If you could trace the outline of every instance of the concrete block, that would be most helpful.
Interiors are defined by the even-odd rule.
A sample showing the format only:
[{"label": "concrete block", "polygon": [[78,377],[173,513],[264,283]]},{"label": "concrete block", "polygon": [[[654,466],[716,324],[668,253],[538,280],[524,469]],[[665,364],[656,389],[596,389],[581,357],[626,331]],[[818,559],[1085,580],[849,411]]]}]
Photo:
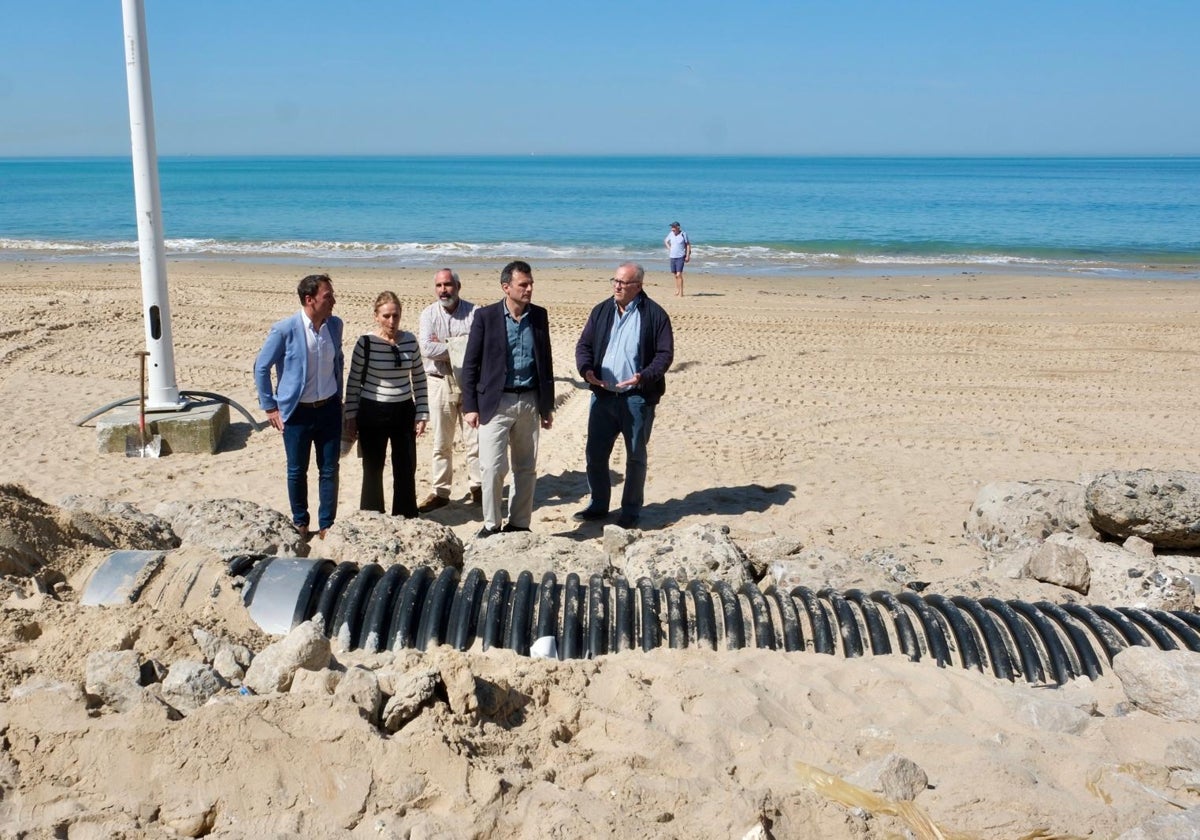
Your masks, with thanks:
[{"label": "concrete block", "polygon": [[[161,454],[180,453],[213,454],[217,452],[230,420],[228,404],[213,400],[188,402],[180,411],[147,411],[146,416],[146,437],[148,442],[157,433],[161,438]],[[136,439],[138,435],[138,407],[133,405],[117,407],[97,419],[98,450],[103,453],[125,453],[126,438]]]}]

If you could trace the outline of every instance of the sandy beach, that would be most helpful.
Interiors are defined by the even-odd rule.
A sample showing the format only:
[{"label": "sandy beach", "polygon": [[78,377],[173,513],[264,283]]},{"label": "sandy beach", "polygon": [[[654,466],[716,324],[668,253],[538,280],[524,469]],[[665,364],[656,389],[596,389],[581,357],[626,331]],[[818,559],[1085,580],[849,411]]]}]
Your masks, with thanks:
[{"label": "sandy beach", "polygon": [[[524,659],[505,651],[400,653],[387,667],[470,674],[533,698],[509,726],[482,725],[448,701],[386,737],[335,696],[284,694],[214,702],[178,721],[152,711],[98,712],[66,696],[34,702],[19,689],[33,679],[80,684],[87,653],[126,646],[166,664],[194,655],[193,615],[157,613],[141,603],[121,611],[82,608],[75,588],[53,595],[14,582],[0,593],[0,836],[252,836],[541,837],[744,837],[758,826],[762,837],[894,837],[914,828],[901,817],[838,803],[807,777],[803,765],[843,778],[894,752],[918,764],[930,781],[913,803],[939,827],[945,837],[1111,836],[1200,803],[1200,786],[1168,787],[1170,744],[1200,735],[1200,727],[1130,709],[1112,672],[1052,690],[888,656],[849,661],[810,653],[658,651],[563,663]],[[994,481],[1081,480],[1108,470],[1199,470],[1200,284],[961,271],[925,276],[752,277],[688,272],[686,298],[673,298],[670,274],[652,266],[645,289],[672,315],[677,351],[652,436],[643,531],[722,525],[740,547],[776,537],[848,558],[887,553],[933,591],[1016,598],[1029,584],[986,575],[989,559],[963,525],[979,490]],[[288,511],[280,435],[252,428],[236,413],[219,453],[140,459],[99,453],[94,423],[76,427],[74,419],[137,390],[137,352],[144,344],[136,263],[0,262],[0,434],[10,442],[0,478],[53,506],[74,493],[97,496],[150,513],[163,502],[234,498]],[[348,339],[370,329],[371,302],[382,288],[399,294],[408,331],[432,297],[432,271],[195,261],[170,263],[169,280],[178,386],[224,394],[261,419],[251,369],[269,324],[297,309],[296,281],[311,270],[330,271]],[[583,458],[589,395],[573,366],[574,345],[590,307],[609,294],[608,273],[535,266],[534,301],[550,311],[559,405],[553,429],[541,436],[533,533],[600,545],[601,532],[570,519],[588,501]],[[485,303],[499,298],[498,268],[462,272],[464,298]],[[471,508],[459,503],[432,515],[469,545],[480,525]],[[362,468],[350,457],[342,465],[339,519],[356,509]],[[202,623],[241,639],[256,639],[236,607]],[[429,491],[429,443],[418,441],[417,497]],[[1085,710],[1070,726],[1050,727],[1048,715]],[[78,570],[103,551],[54,561]],[[466,494],[460,463],[454,497]]]}]

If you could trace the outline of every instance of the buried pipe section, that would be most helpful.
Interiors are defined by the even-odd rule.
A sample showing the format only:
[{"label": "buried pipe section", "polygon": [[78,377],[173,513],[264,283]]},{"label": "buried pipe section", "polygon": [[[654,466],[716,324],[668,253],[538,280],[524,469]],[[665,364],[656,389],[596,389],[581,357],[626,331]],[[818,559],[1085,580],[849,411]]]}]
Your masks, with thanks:
[{"label": "buried pipe section", "polygon": [[[630,580],[620,577],[566,575],[496,572],[489,581],[480,569],[390,566],[290,557],[239,557],[229,561],[222,574],[241,578],[242,600],[252,620],[268,633],[284,634],[301,622],[316,618],[343,649],[388,650],[425,649],[445,644],[459,650],[505,648],[524,655],[549,650],[559,659],[580,659],[633,650],[700,648],[735,650],[750,647],[813,652],[850,658],[899,654],[909,659],[977,670],[1005,680],[1061,684],[1082,675],[1095,680],[1117,653],[1132,645],[1200,651],[1200,613],[947,596],[903,593],[766,588],[747,582],[736,589],[727,582]],[[163,552],[115,552],[94,571],[81,599],[85,605],[131,603],[163,564]]]}]

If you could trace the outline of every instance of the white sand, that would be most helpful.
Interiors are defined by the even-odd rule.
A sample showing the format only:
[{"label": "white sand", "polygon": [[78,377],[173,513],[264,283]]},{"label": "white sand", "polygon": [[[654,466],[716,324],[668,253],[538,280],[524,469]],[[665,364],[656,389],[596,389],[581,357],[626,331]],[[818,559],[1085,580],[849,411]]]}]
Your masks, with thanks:
[{"label": "white sand", "polygon": [[[0,612],[0,835],[5,823],[44,832],[70,823],[72,836],[148,836],[210,823],[227,835],[478,837],[740,837],[760,822],[775,837],[901,836],[898,818],[862,816],[814,791],[796,770],[797,760],[842,777],[895,750],[924,768],[932,786],[915,801],[944,830],[1014,838],[1043,827],[1052,835],[1112,836],[1148,817],[1196,805],[1200,796],[1166,788],[1165,745],[1197,729],[1122,710],[1115,677],[1051,690],[1001,683],[984,675],[885,658],[849,662],[813,654],[657,652],[558,665],[506,654],[405,653],[400,664],[470,672],[525,697],[510,726],[486,725],[444,704],[392,737],[383,737],[344,703],[316,697],[231,698],[174,723],[149,712],[89,715],[78,702],[10,699],[16,685],[32,676],[80,682],[86,652],[127,645],[166,663],[194,656],[190,616],[90,610],[45,598],[12,597]],[[991,481],[1079,477],[1114,468],[1200,469],[1197,429],[1200,286],[1185,283],[968,274],[895,278],[753,278],[688,274],[688,298],[673,299],[669,274],[649,274],[646,290],[670,311],[677,355],[651,441],[644,528],[657,529],[702,522],[726,525],[740,544],[779,534],[851,554],[886,548],[933,585],[982,569],[984,554],[963,535],[962,522],[979,488]],[[72,492],[95,494],[151,511],[159,501],[237,497],[287,511],[282,445],[275,431],[251,432],[237,412],[221,453],[142,460],[96,452],[96,431],[71,421],[102,404],[134,393],[143,332],[136,265],[0,263],[0,437],[11,442],[0,477],[53,504]],[[222,393],[261,416],[254,393],[251,363],[270,323],[296,309],[295,283],[310,267],[194,262],[169,267],[178,387]],[[562,406],[541,444],[536,534],[576,534],[570,514],[587,501],[583,464],[587,394],[573,367],[574,344],[589,308],[609,293],[605,272],[537,271],[534,301],[549,308]],[[401,296],[408,330],[431,297],[431,270],[331,270],[348,339],[370,328],[370,303],[383,287]],[[499,298],[498,273],[465,273],[463,294],[479,303]],[[1044,719],[1058,707],[1096,709],[1077,732],[1051,731]],[[343,461],[341,514],[356,507],[361,468]],[[419,443],[418,496],[428,491],[428,440]],[[471,519],[452,525],[465,541],[480,527]]]}]

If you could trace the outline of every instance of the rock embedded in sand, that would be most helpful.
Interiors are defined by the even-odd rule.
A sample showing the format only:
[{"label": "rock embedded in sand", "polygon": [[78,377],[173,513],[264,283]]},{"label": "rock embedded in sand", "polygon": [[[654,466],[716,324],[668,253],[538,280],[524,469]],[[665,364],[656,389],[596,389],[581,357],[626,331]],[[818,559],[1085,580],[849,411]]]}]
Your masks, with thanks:
[{"label": "rock embedded in sand", "polygon": [[360,709],[367,720],[377,724],[383,703],[383,696],[378,678],[372,670],[355,666],[346,670],[334,690],[334,696],[356,705]]},{"label": "rock embedded in sand", "polygon": [[979,490],[964,525],[965,533],[989,552],[1008,551],[1019,547],[1038,543],[1055,533],[1074,533],[1084,537],[1095,537],[1096,533],[1089,521],[1084,489],[1081,484],[1069,481],[1044,479],[1040,480],[990,483]]},{"label": "rock embedded in sand", "polygon": [[1117,836],[1116,840],[1194,840],[1200,836],[1200,807],[1194,807],[1182,812],[1152,817],[1139,825]]},{"label": "rock embedded in sand", "polygon": [[182,660],[172,664],[161,686],[162,698],[177,710],[186,714],[203,706],[212,696],[229,687],[229,683],[225,680],[210,666],[200,663]]},{"label": "rock embedded in sand", "polygon": [[251,553],[280,556],[308,556],[308,546],[301,538],[288,517],[281,513],[246,500],[228,498],[198,501],[180,501],[159,504],[154,511],[155,515],[169,521],[173,530],[184,543],[208,548],[224,556]]},{"label": "rock embedded in sand", "polygon": [[1053,534],[1032,553],[1024,569],[1024,575],[1040,581],[1064,587],[1083,594],[1088,594],[1091,580],[1091,571],[1085,549],[1081,546],[1086,541],[1066,534]]},{"label": "rock embedded in sand", "polygon": [[327,542],[321,545],[322,555],[337,561],[349,560],[362,565],[376,563],[385,568],[400,563],[410,568],[421,565],[429,566],[436,571],[449,567],[462,569],[463,565],[464,546],[458,536],[447,526],[430,519],[407,519],[370,511],[357,511],[339,519]]},{"label": "rock embedded in sand", "polygon": [[332,657],[330,642],[315,622],[307,621],[296,626],[283,639],[268,646],[255,656],[243,680],[244,685],[258,694],[289,691],[295,672],[301,669],[316,671],[328,667]]},{"label": "rock embedded in sand", "polygon": [[1097,475],[1086,487],[1086,504],[1091,523],[1098,531],[1120,540],[1133,536],[1141,537],[1159,548],[1200,548],[1200,473],[1177,470],[1158,470],[1142,469],[1131,471],[1113,471]]},{"label": "rock embedded in sand", "polygon": [[1021,576],[1064,587],[1088,596],[1091,603],[1128,605],[1143,608],[1170,610],[1191,610],[1195,600],[1195,593],[1191,583],[1181,571],[1167,563],[1168,558],[1145,557],[1143,553],[1135,554],[1121,546],[1072,534],[1061,533],[1050,535],[1041,546],[1025,549],[1027,558],[1021,570]]},{"label": "rock embedded in sand", "polygon": [[1200,771],[1200,737],[1194,736],[1184,736],[1174,740],[1167,745],[1164,756],[1168,766],[1173,768]]},{"label": "rock embedded in sand", "polygon": [[646,533],[626,547],[619,564],[611,558],[629,581],[636,581],[645,576],[657,585],[670,576],[682,585],[692,580],[710,581],[723,580],[736,588],[746,582],[754,580],[753,571],[744,553],[721,527],[701,523],[667,531]]},{"label": "rock embedded in sand", "polygon": [[155,515],[142,512],[132,505],[90,495],[74,494],[64,497],[60,502],[61,508],[71,514],[71,523],[82,533],[86,534],[95,544],[106,547],[114,547],[144,550],[166,550],[178,547],[181,541],[167,521]]},{"label": "rock embedded in sand", "polygon": [[[193,627],[192,634],[206,662],[216,667],[219,661],[223,662],[226,667],[236,667],[243,670],[250,665],[253,658],[252,652],[243,645],[234,643],[222,636],[216,635],[200,627]],[[224,674],[218,666],[218,672]]]},{"label": "rock embedded in sand", "polygon": [[877,792],[894,801],[911,801],[928,787],[928,779],[926,774],[916,763],[905,757],[896,753],[892,753],[865,766],[850,776],[847,780],[861,787]]},{"label": "rock embedded in sand", "polygon": [[1139,708],[1159,717],[1193,723],[1200,723],[1200,653],[1181,650],[1165,651],[1143,646],[1132,646],[1116,654],[1112,663],[1114,672],[1120,680],[1126,696]]},{"label": "rock embedded in sand", "polygon": [[119,711],[127,711],[140,702],[142,694],[141,680],[141,666],[137,652],[132,650],[98,651],[88,655],[85,665],[84,685],[87,695]]},{"label": "rock embedded in sand", "polygon": [[434,697],[437,687],[442,682],[437,670],[424,670],[406,673],[391,679],[394,692],[385,705],[381,722],[384,729],[390,733],[395,733],[419,714],[420,710]]}]

